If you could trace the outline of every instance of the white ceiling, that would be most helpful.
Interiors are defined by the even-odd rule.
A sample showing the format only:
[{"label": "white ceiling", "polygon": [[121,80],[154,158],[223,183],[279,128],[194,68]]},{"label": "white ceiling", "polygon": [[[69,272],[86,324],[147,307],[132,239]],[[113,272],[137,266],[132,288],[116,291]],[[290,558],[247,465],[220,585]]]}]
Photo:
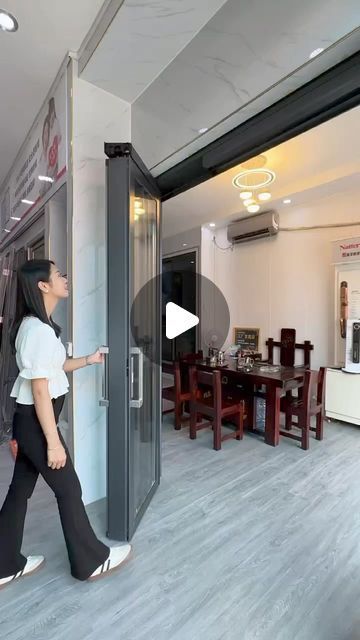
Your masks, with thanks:
[{"label": "white ceiling", "polygon": [[[271,2],[262,0],[160,0],[148,2],[125,0],[116,17],[85,67],[82,77],[132,103],[132,141],[137,151],[154,175],[158,175],[195,151],[278,100],[360,49],[359,0],[342,0],[339,11],[339,0],[276,0]],[[309,53],[321,46],[325,52],[309,61]],[[205,134],[199,136],[199,128],[210,128]]]},{"label": "white ceiling", "polygon": [[58,3],[47,0],[1,0],[1,8],[14,14],[19,23],[19,30],[15,33],[0,32],[0,68],[1,88],[0,111],[0,185],[5,178],[47,94],[61,64],[68,51],[77,51],[103,4],[103,0],[62,0]]},{"label": "white ceiling", "polygon": [[[276,179],[269,189],[273,196],[271,201],[264,203],[260,211],[273,208],[280,212],[284,208],[295,207],[322,197],[356,188],[358,193],[360,182],[360,147],[354,143],[354,133],[360,129],[360,106],[264,153],[266,161],[264,166],[276,172]],[[239,191],[232,186],[232,179],[243,167],[238,166],[163,203],[163,233],[165,238],[210,222],[215,222],[217,227],[223,226],[231,220],[249,215],[239,196]],[[282,201],[286,198],[292,199],[291,205],[285,205]],[[354,208],[354,216],[359,218]]]},{"label": "white ceiling", "polygon": [[[206,144],[253,116],[360,48],[360,30],[345,42],[338,42],[360,25],[359,0],[343,0],[340,13],[338,0],[278,0],[272,2],[261,0],[229,0],[189,44],[140,97],[135,103],[132,112],[132,138],[137,151],[154,175],[158,175]],[[309,54],[320,46],[326,50],[317,58],[309,60]],[[211,130],[199,139],[198,132],[203,126]],[[235,117],[227,119],[233,112]]]},{"label": "white ceiling", "polygon": [[[82,78],[91,82],[131,103],[139,96],[196,35],[208,21],[227,0],[161,0],[140,2],[136,0],[124,0],[120,10],[115,17],[82,73]],[[113,64],[115,59],[119,64]]]},{"label": "white ceiling", "polygon": [[[338,0],[278,0],[269,3],[263,0],[125,0],[83,70],[82,77],[123,98],[132,101],[132,140],[139,154],[156,175],[330,67],[360,48],[358,0],[342,0],[340,12]],[[19,20],[20,30],[14,34],[0,32],[0,75],[3,89],[0,102],[1,129],[0,184],[8,171],[45,97],[67,51],[77,51],[103,5],[114,4],[115,0],[65,0],[55,3],[44,0],[2,0],[2,7],[14,13]],[[320,46],[326,49],[321,55],[309,62],[309,52]],[[209,131],[200,136],[197,129],[207,126]]]}]

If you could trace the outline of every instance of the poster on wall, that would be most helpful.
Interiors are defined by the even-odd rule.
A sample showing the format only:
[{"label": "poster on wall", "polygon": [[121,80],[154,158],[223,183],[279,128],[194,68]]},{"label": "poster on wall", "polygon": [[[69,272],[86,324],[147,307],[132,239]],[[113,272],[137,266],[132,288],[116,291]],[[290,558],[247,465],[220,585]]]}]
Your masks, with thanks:
[{"label": "poster on wall", "polygon": [[240,347],[242,351],[252,351],[257,352],[259,347],[259,339],[260,329],[258,328],[234,327],[234,344]]},{"label": "poster on wall", "polygon": [[12,229],[30,210],[35,208],[50,190],[54,190],[54,186],[66,170],[66,77],[64,72],[54,90],[44,105],[37,118],[7,179],[1,189],[0,196],[1,218],[1,240],[5,237]]}]

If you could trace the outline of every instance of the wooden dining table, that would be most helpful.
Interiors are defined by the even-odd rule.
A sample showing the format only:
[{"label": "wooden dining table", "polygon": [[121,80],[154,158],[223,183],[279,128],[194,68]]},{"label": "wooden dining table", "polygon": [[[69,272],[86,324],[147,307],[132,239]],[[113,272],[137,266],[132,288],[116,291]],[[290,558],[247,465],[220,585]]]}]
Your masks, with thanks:
[{"label": "wooden dining table", "polygon": [[[255,365],[250,371],[238,370],[237,365],[237,360],[227,357],[223,366],[211,366],[207,360],[196,360],[196,367],[203,370],[212,371],[217,369],[222,372],[222,385],[228,385],[229,393],[239,387],[249,394],[251,409],[249,429],[254,431],[254,399],[257,395],[263,397],[266,402],[265,429],[265,443],[276,447],[279,443],[280,421],[280,398],[295,389],[300,388],[304,385],[306,366],[280,367],[277,372],[263,371],[259,368],[265,364]],[[264,394],[257,390],[262,386],[266,387]]]}]

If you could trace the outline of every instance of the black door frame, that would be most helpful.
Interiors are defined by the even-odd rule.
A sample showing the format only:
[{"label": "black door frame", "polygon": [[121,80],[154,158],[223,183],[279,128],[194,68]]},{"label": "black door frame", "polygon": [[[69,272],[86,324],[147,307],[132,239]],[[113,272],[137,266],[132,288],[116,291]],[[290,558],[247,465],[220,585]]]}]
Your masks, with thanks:
[{"label": "black door frame", "polygon": [[[118,215],[119,211],[127,211],[130,194],[130,183],[125,190],[123,186],[131,157],[142,173],[147,175],[152,189],[159,194],[159,200],[165,201],[249,159],[321,124],[360,104],[360,55],[359,51],[222,136],[154,179],[129,143],[105,143],[108,172],[107,181],[112,171],[118,172],[113,184],[112,193],[108,195],[108,204],[112,212],[112,235],[107,237],[108,255],[117,250],[119,237],[128,237],[128,216]],[[121,530],[120,514],[128,513],[128,506],[125,502],[128,491],[128,441],[124,435],[127,431],[119,429],[112,434],[112,442],[108,444],[108,498],[110,489],[109,472],[115,474],[111,485],[112,497],[120,507],[110,515],[108,535],[122,530],[122,539],[128,539],[128,523]],[[109,320],[108,330],[117,331],[119,360],[111,359],[108,372],[109,386],[109,397],[116,392],[128,410],[128,367],[123,367],[128,351],[128,323],[124,326],[124,319],[129,317],[129,293],[124,286],[116,301],[115,312]],[[125,247],[123,254],[119,257],[122,273],[129,274],[129,248]],[[119,280],[110,278],[108,282],[108,290],[118,288]],[[110,402],[109,409],[109,419],[118,421]],[[159,259],[161,264],[161,237],[159,237]],[[114,318],[121,318],[122,322],[113,326]],[[160,476],[161,459],[158,459],[158,468]],[[143,508],[145,512],[152,495]],[[126,490],[120,492],[121,482]],[[161,325],[159,321],[159,336],[161,336]]]},{"label": "black door frame", "polygon": [[[111,349],[106,361],[108,394],[107,492],[108,504],[116,505],[116,509],[108,509],[107,536],[119,540],[130,540],[159,485],[161,464],[160,455],[161,440],[156,448],[156,482],[133,523],[130,518],[129,489],[130,442],[128,429],[130,417],[129,399],[130,395],[129,366],[130,334],[130,315],[131,307],[129,299],[130,249],[129,242],[123,240],[130,238],[130,222],[129,207],[131,192],[131,176],[138,178],[160,201],[160,195],[156,183],[129,142],[117,144],[105,143],[107,175],[107,226],[106,233],[107,259],[107,301],[111,298],[112,312],[107,314],[107,332]],[[157,241],[158,270],[160,273],[161,257],[160,242],[161,208],[158,220],[159,230]],[[158,335],[160,347],[160,287],[156,293],[158,301]],[[158,413],[157,419],[160,430],[161,386],[159,383]],[[116,267],[111,263],[113,255],[117,256]]]}]

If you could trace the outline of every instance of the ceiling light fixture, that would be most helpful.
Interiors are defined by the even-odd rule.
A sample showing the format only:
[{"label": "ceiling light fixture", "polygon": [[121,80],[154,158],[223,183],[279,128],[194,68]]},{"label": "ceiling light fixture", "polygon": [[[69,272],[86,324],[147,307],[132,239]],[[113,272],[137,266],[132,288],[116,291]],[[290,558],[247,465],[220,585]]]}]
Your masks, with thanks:
[{"label": "ceiling light fixture", "polygon": [[208,131],[208,127],[202,127],[204,128],[200,128],[198,131],[199,134],[202,134]]},{"label": "ceiling light fixture", "polygon": [[254,199],[250,198],[250,199],[243,200],[245,201],[243,202],[246,207],[247,207],[251,205],[256,204],[256,201]]},{"label": "ceiling light fixture", "polygon": [[187,245],[187,243],[183,243],[183,245],[181,246],[186,247]]},{"label": "ceiling light fixture", "polygon": [[12,14],[5,10],[1,9],[0,10],[0,29],[4,31],[10,32],[14,32],[17,31],[18,27],[18,23],[16,19]]},{"label": "ceiling light fixture", "polygon": [[258,199],[261,201],[266,201],[271,199],[271,193],[266,191],[264,192],[263,192],[258,195]]},{"label": "ceiling light fixture", "polygon": [[10,216],[10,220],[11,219],[15,221],[20,221],[21,219],[20,217]]},{"label": "ceiling light fixture", "polygon": [[289,199],[284,199],[283,202],[285,204],[289,204],[291,203],[291,199],[287,198]]},{"label": "ceiling light fixture", "polygon": [[262,169],[249,169],[241,172],[234,177],[232,183],[234,187],[243,190],[254,190],[262,188],[272,183],[276,179],[276,174],[272,171],[268,169],[260,168]]},{"label": "ceiling light fixture", "polygon": [[324,48],[319,47],[310,53],[309,58],[309,59],[313,59],[314,58],[324,51]]},{"label": "ceiling light fixture", "polygon": [[253,194],[251,191],[244,191],[240,193],[240,198],[244,200],[246,200],[252,198]]},{"label": "ceiling light fixture", "polygon": [[260,206],[258,204],[248,205],[247,209],[249,213],[256,213],[260,210]]},{"label": "ceiling light fixture", "polygon": [[9,233],[10,233],[10,230],[6,229],[3,229],[4,232]]},{"label": "ceiling light fixture", "polygon": [[38,179],[41,181],[52,183],[54,182],[54,179],[48,176],[38,176]]},{"label": "ceiling light fixture", "polygon": [[214,223],[209,223],[209,227],[213,227],[212,228],[216,226],[216,224]]},{"label": "ceiling light fixture", "polygon": [[21,202],[25,204],[33,205],[34,203],[35,202],[27,199],[22,199]]}]

